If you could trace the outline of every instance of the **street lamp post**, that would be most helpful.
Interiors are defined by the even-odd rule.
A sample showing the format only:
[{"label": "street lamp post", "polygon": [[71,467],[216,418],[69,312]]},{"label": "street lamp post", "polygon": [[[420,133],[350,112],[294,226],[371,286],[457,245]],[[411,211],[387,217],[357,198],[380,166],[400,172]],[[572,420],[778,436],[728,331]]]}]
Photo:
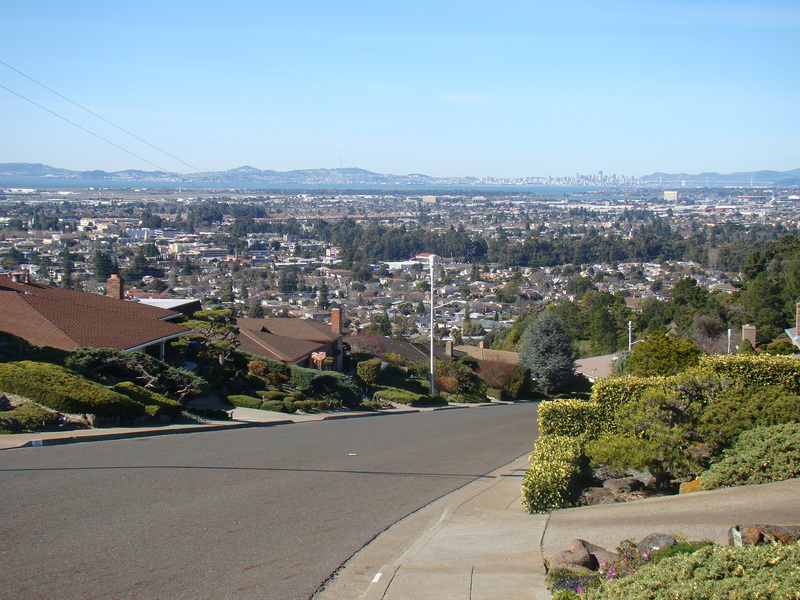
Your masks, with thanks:
[{"label": "street lamp post", "polygon": [[430,396],[433,397],[435,393],[434,374],[434,304],[435,300],[434,287],[434,270],[436,258],[436,254],[431,254],[429,257],[430,281]]}]

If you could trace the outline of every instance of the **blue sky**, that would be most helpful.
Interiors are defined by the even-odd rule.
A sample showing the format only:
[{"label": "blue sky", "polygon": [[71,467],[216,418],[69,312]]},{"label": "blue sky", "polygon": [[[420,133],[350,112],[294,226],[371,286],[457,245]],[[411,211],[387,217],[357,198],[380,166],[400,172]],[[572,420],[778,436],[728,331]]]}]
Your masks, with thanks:
[{"label": "blue sky", "polygon": [[[800,168],[800,4],[797,0],[725,1],[485,1],[321,2],[233,2],[181,1],[93,2],[47,0],[6,6],[0,18],[4,35],[0,39],[0,162],[37,162],[73,169],[217,170],[249,165],[263,169],[358,167],[382,173],[504,177],[557,176],[598,172],[643,176],[657,170],[671,172],[786,170]],[[139,141],[29,80],[21,72],[147,142]],[[52,114],[88,129],[92,135]]]}]

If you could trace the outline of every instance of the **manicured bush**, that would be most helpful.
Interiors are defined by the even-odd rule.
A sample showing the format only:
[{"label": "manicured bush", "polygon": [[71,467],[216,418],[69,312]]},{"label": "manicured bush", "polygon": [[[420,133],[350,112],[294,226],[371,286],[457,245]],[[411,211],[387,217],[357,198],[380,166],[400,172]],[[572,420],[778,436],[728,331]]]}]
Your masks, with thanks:
[{"label": "manicured bush", "polygon": [[106,388],[99,384],[85,379],[69,369],[48,363],[22,362],[0,364],[0,390],[26,397],[55,411],[73,414],[91,414],[101,417],[137,417],[146,414],[143,406],[124,395]]},{"label": "manicured bush", "polygon": [[58,413],[41,407],[32,402],[23,402],[11,410],[5,411],[0,411],[0,433],[11,433],[21,431],[36,431],[59,422],[60,417]]},{"label": "manicured bush", "polygon": [[283,392],[279,390],[272,389],[270,390],[261,390],[256,392],[256,395],[264,400],[262,401],[278,400],[282,401],[288,396],[288,392]]},{"label": "manicured bush", "polygon": [[539,432],[543,435],[567,436],[586,439],[594,438],[611,430],[613,422],[611,416],[607,410],[597,402],[575,399],[562,399],[541,402],[538,409]]},{"label": "manicured bush", "polygon": [[493,361],[487,360],[481,362],[477,371],[479,375],[486,383],[488,387],[498,389],[503,389],[507,387],[511,381],[512,376],[515,369],[516,365],[500,361]]},{"label": "manicured bush", "polygon": [[267,400],[262,403],[258,408],[262,410],[274,412],[289,412],[284,401],[280,400]]},{"label": "manicured bush", "polygon": [[373,386],[377,384],[381,371],[381,358],[374,358],[368,360],[359,362],[356,367],[356,371],[359,378],[367,385]]},{"label": "manicured bush", "polygon": [[133,352],[123,352],[108,348],[94,349],[85,348],[75,351],[65,361],[66,366],[87,378],[92,379],[104,384],[117,382],[121,380],[137,382],[160,394],[183,401],[202,394],[207,388],[207,382],[195,374],[184,369],[172,366],[145,353]]},{"label": "manicured bush", "polygon": [[706,600],[714,598],[781,600],[797,600],[800,587],[800,543],[786,545],[774,544],[736,548],[709,546],[688,554],[682,554],[657,562],[647,564],[634,571],[631,575],[604,583],[600,587],[589,589],[578,596],[581,600],[616,600],[622,598],[648,600]]},{"label": "manicured bush", "polygon": [[412,406],[420,406],[426,403],[430,398],[427,396],[410,392],[396,388],[382,388],[375,392],[373,397],[376,399]]},{"label": "manicured bush", "polygon": [[596,380],[593,386],[590,399],[612,412],[618,407],[633,400],[640,398],[645,389],[649,387],[666,386],[668,378],[662,377],[607,377]]},{"label": "manicured bush", "polygon": [[791,356],[759,355],[711,355],[702,357],[700,367],[729,378],[735,382],[758,387],[779,385],[791,393],[800,394],[800,361]]},{"label": "manicured bush", "polygon": [[742,485],[766,483],[800,477],[800,422],[751,429],[740,434],[731,448],[725,451],[721,460],[713,465],[700,476],[704,490]]},{"label": "manicured bush", "polygon": [[800,396],[787,392],[782,388],[777,386],[761,387],[739,386],[728,391],[718,397],[707,406],[701,418],[701,428],[707,443],[712,443],[716,446],[726,446],[737,436],[744,431],[758,427],[794,422],[800,422]]},{"label": "manicured bush", "polygon": [[341,404],[351,407],[357,406],[361,398],[361,390],[354,378],[335,371],[320,371],[292,365],[290,369],[290,384],[309,396],[314,397],[327,402],[330,408]]},{"label": "manicured bush", "polygon": [[185,407],[179,402],[128,381],[118,383],[113,387],[114,391],[118,392],[139,403],[145,406],[146,412],[152,416],[162,416],[175,417],[181,414]]},{"label": "manicured bush", "polygon": [[521,365],[517,365],[511,375],[510,381],[505,388],[505,391],[514,399],[527,397],[531,390],[531,378],[530,369]]},{"label": "manicured bush", "polygon": [[564,436],[540,435],[535,444],[530,465],[524,477],[522,487],[522,502],[529,513],[543,513],[575,504],[578,480],[582,467],[582,454],[580,442],[574,438]]},{"label": "manicured bush", "polygon": [[229,395],[226,400],[234,406],[244,408],[259,409],[263,403],[261,399],[245,395]]}]

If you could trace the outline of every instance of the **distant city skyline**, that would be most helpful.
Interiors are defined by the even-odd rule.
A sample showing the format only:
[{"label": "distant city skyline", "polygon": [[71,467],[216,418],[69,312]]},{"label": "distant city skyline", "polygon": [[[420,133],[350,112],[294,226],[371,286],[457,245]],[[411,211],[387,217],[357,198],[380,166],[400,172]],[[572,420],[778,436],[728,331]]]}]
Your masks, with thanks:
[{"label": "distant city skyline", "polygon": [[247,165],[266,170],[355,167],[386,174],[422,173],[435,177],[563,177],[600,172],[639,177],[658,171],[680,173],[791,170],[800,167],[800,83],[796,74],[800,5],[791,0],[639,2],[632,0],[545,2],[454,0],[384,4],[351,1],[228,5],[205,1],[158,3],[148,0],[131,5],[88,1],[68,4],[45,0],[34,4],[16,4],[3,11],[4,35],[0,45],[0,109],[4,117],[0,162],[41,163],[74,170],[219,171]]}]

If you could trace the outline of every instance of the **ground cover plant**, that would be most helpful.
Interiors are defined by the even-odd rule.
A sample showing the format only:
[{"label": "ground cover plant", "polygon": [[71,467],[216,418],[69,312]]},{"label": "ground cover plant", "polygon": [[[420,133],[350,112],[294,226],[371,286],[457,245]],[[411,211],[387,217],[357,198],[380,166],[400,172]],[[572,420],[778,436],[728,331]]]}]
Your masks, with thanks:
[{"label": "ground cover plant", "polygon": [[707,600],[712,598],[782,600],[800,600],[800,543],[786,545],[774,544],[736,548],[708,545],[694,552],[679,554],[640,566],[624,577],[599,580],[596,587],[590,586],[579,593],[564,590],[553,594],[553,600],[607,600],[623,598],[633,600]]}]

